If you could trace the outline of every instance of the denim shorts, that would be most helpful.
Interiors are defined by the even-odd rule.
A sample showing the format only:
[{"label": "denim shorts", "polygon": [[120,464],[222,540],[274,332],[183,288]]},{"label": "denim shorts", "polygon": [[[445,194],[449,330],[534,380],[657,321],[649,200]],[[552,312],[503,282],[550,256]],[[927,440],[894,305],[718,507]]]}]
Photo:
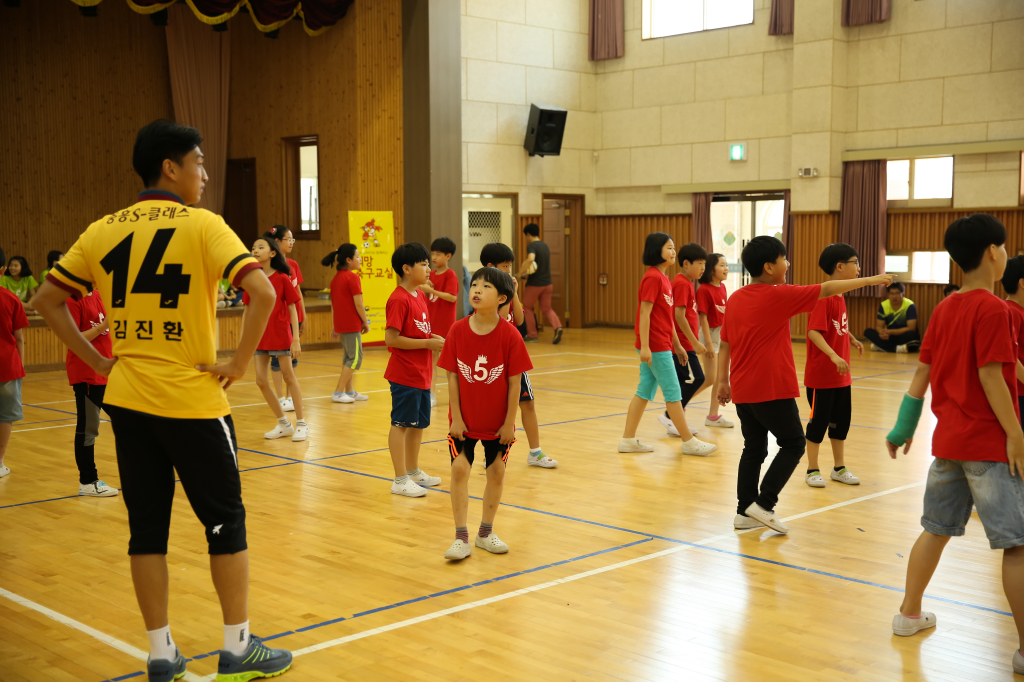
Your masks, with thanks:
[{"label": "denim shorts", "polygon": [[[290,355],[290,350],[285,353],[274,351],[269,351],[271,358],[271,362],[270,366],[272,371],[280,372],[281,370],[278,358],[281,354]],[[298,363],[298,358],[292,358],[292,367],[295,368]]]},{"label": "denim shorts", "polygon": [[652,360],[650,365],[644,362],[640,363],[640,378],[636,395],[647,401],[651,401],[655,399],[659,385],[660,385],[665,402],[679,402],[682,398],[681,391],[673,360],[673,353],[670,351],[652,352]]},{"label": "denim shorts", "polygon": [[973,504],[977,506],[977,511],[992,549],[1005,549],[1024,545],[1024,483],[1019,476],[1011,476],[1008,464],[1004,462],[951,460],[936,457],[929,470],[924,499],[924,511],[921,522],[925,530],[936,535],[956,537],[964,535],[966,524],[970,518]]},{"label": "denim shorts", "polygon": [[21,388],[22,378],[17,379],[5,382],[0,382],[0,423],[14,423],[23,419],[23,415],[21,393]]},{"label": "denim shorts", "polygon": [[258,349],[255,351],[255,355],[270,355],[272,359],[278,356],[286,355],[290,355],[291,353],[290,349],[280,350],[266,350]]}]

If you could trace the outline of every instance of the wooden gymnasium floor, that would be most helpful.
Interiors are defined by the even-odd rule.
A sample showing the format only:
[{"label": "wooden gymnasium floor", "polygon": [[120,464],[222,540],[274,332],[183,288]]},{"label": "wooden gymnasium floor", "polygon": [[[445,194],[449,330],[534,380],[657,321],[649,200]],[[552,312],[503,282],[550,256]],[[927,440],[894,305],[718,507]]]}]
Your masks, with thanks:
[{"label": "wooden gymnasium floor", "polygon": [[[863,485],[810,489],[798,468],[778,506],[792,533],[733,532],[735,473],[741,442],[739,428],[700,434],[721,447],[710,459],[686,457],[654,418],[661,405],[652,403],[638,434],[658,445],[651,455],[620,455],[615,448],[638,373],[631,331],[569,330],[562,345],[531,345],[543,447],[561,463],[557,471],[527,467],[525,433],[514,446],[496,530],[513,551],[500,557],[479,550],[459,565],[442,559],[452,537],[444,397],[424,438],[421,463],[444,483],[422,500],[389,495],[392,470],[386,447],[390,402],[382,373],[388,355],[370,351],[355,386],[371,395],[370,402],[343,406],[328,401],[342,360],[340,350],[306,353],[299,367],[311,428],[308,442],[265,441],[261,434],[274,424],[251,376],[230,390],[239,445],[251,554],[251,621],[254,631],[297,653],[290,680],[1009,680],[1016,635],[1000,585],[1000,554],[989,550],[980,523],[973,518],[965,538],[952,541],[930,588],[925,607],[938,612],[938,628],[909,639],[892,636],[889,621],[899,605],[907,555],[917,534],[933,419],[927,411],[912,455],[893,463],[882,446],[917,357],[877,354],[855,362],[854,418],[846,458]],[[73,397],[61,372],[31,375],[24,381],[25,422],[17,425],[7,455],[13,474],[0,482],[0,677],[6,681],[143,679],[146,642],[129,575],[126,513],[121,499],[78,498],[72,447]],[[204,536],[179,488],[170,536],[171,622],[176,641],[190,661],[188,680],[212,677],[221,640],[220,613],[210,579]],[[111,426],[104,422],[96,450],[101,477],[118,486]],[[479,521],[480,501],[470,503],[471,533]],[[470,492],[480,496],[484,482],[478,468]],[[798,368],[803,368],[804,345],[794,344]],[[689,413],[701,416],[708,394]],[[826,445],[822,469],[832,464]]]}]

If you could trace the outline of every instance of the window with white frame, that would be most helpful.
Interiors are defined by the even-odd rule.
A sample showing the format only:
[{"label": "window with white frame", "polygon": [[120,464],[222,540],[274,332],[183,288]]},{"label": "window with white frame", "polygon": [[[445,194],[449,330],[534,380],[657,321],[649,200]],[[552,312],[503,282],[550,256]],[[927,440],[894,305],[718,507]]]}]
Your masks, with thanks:
[{"label": "window with white frame", "polygon": [[949,282],[950,272],[950,257],[946,251],[913,251],[915,252],[889,253],[885,256],[885,272],[897,275],[900,281],[922,283],[934,283],[945,284]]},{"label": "window with white frame", "polygon": [[890,207],[929,206],[951,206],[953,186],[953,156],[891,160],[887,161],[887,199]]},{"label": "window with white frame", "polygon": [[645,39],[656,38],[748,24],[752,24],[754,20],[753,0],[642,0],[642,28],[641,37]]}]

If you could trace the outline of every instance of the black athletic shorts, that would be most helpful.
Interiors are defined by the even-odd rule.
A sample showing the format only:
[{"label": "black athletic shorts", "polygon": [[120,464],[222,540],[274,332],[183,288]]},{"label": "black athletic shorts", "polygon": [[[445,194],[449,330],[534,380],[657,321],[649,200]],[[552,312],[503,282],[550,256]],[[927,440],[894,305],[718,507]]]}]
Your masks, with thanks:
[{"label": "black athletic shorts", "polygon": [[811,407],[811,418],[806,430],[806,436],[807,440],[818,444],[822,443],[827,431],[829,439],[838,440],[846,440],[850,428],[852,409],[852,391],[850,386],[836,388],[824,389],[817,389],[807,388],[807,397]]},{"label": "black athletic shorts", "polygon": [[462,440],[455,438],[449,434],[448,439],[452,463],[460,456],[464,456],[472,467],[475,457],[475,448],[478,441],[482,444],[485,456],[485,468],[489,467],[499,456],[506,464],[512,446],[515,442],[515,438],[507,445],[501,444],[500,439],[484,440],[469,438]]},{"label": "black athletic shorts", "polygon": [[528,373],[525,371],[521,373],[521,385],[519,402],[534,401],[534,395],[531,383],[529,379]]},{"label": "black athletic shorts", "polygon": [[106,404],[104,408],[110,417],[114,433],[123,499],[128,511],[130,532],[129,555],[166,554],[175,488],[175,471],[196,516],[205,527],[210,555],[233,554],[247,549],[245,519],[237,460],[237,445],[231,415],[216,419],[174,419],[155,416]]}]

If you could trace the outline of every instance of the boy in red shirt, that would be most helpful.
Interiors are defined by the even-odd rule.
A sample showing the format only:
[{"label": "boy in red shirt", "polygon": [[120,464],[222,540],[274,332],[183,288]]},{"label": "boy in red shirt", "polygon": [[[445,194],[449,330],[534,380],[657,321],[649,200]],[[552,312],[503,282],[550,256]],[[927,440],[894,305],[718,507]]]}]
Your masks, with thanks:
[{"label": "boy in red shirt", "polygon": [[[442,337],[447,337],[448,331],[456,319],[456,304],[459,287],[457,274],[448,265],[456,250],[455,242],[446,236],[433,240],[430,248],[432,262],[435,269],[430,273],[428,282],[418,288],[428,296],[428,310],[432,332]],[[437,405],[436,392],[431,389],[430,402],[432,407]],[[432,383],[436,382],[439,373],[435,368]],[[432,358],[436,364],[437,357]]]},{"label": "boy in red shirt", "polygon": [[[1018,336],[1014,339],[1017,343],[1017,353],[1019,361],[1024,362],[1024,255],[1008,259],[1002,279],[1003,288],[1008,294],[1006,302],[1011,315],[1017,321]],[[1024,366],[1018,366],[1017,373],[1018,404],[1022,415],[1024,415],[1024,383],[1020,379]],[[943,299],[953,296],[956,292],[952,292]]]},{"label": "boy in red shirt", "polygon": [[[22,329],[29,326],[21,300],[12,292],[0,286],[0,478],[10,475],[10,470],[4,463],[5,452],[12,432],[13,423],[23,419],[21,392],[21,380],[25,375],[21,358],[24,356],[24,341]],[[0,277],[6,270],[6,255],[0,248]]]},{"label": "boy in red shirt", "polygon": [[[809,317],[806,341],[806,357],[804,381],[811,410],[811,419],[806,431],[808,462],[806,481],[810,487],[825,488],[825,482],[818,465],[819,450],[827,430],[830,439],[834,460],[834,468],[830,475],[832,480],[849,485],[859,485],[861,481],[847,469],[844,463],[844,444],[850,428],[852,411],[850,359],[850,345],[856,347],[863,358],[863,345],[850,335],[845,299],[840,295],[819,299]],[[853,247],[844,243],[836,243],[825,247],[819,259],[819,266],[833,281],[856,279],[860,274],[859,255]]]},{"label": "boy in red shirt", "polygon": [[516,329],[501,318],[498,311],[513,296],[515,288],[511,276],[495,268],[483,267],[474,274],[469,299],[476,313],[454,324],[445,341],[439,364],[447,373],[449,385],[450,417],[449,445],[452,462],[451,500],[456,528],[456,539],[445,554],[447,560],[460,560],[470,556],[472,549],[468,542],[468,483],[477,443],[481,443],[484,452],[487,481],[483,499],[482,521],[474,545],[495,554],[507,553],[510,548],[492,532],[493,521],[501,499],[506,463],[514,438],[521,374],[532,367],[523,339]]},{"label": "boy in red shirt", "polygon": [[[778,496],[802,458],[805,448],[804,432],[796,401],[800,394],[792,348],[789,319],[795,315],[813,310],[818,300],[866,286],[891,283],[892,275],[828,282],[819,285],[801,286],[785,285],[785,274],[789,267],[783,242],[774,237],[757,236],[744,247],[740,258],[753,281],[732,294],[721,332],[720,372],[721,382],[717,398],[722,406],[735,401],[744,439],[744,447],[739,464],[737,488],[738,505],[733,527],[741,529],[764,525],[782,534],[789,530],[773,513]],[[768,455],[768,433],[775,435],[780,448],[759,486],[761,466]]]},{"label": "boy in red shirt", "polygon": [[[74,443],[76,463],[80,474],[79,496],[110,497],[118,495],[118,490],[99,480],[95,463],[94,444],[99,433],[100,413],[103,406],[104,393],[108,381],[106,377],[97,373],[69,349],[66,356],[66,369],[69,382],[75,394],[77,421]],[[94,290],[81,298],[69,297],[66,302],[67,309],[85,339],[93,345],[103,358],[112,358],[112,346],[109,334],[109,322],[98,290]]]},{"label": "boy in red shirt", "polygon": [[[1003,549],[1002,577],[1005,594],[1019,629],[1024,610],[1024,480],[1024,439],[1019,420],[1016,379],[1017,352],[1008,305],[993,294],[993,283],[1003,275],[1007,260],[1005,227],[991,215],[977,214],[954,221],[946,230],[944,248],[965,273],[962,289],[936,306],[921,347],[918,368],[902,404],[896,425],[885,441],[891,458],[895,458],[900,445],[909,451],[929,383],[932,390],[931,408],[937,419],[932,439],[932,462],[927,479],[921,523],[924,529],[914,546],[908,561],[905,597],[892,624],[894,635],[909,636],[936,625],[936,614],[922,611],[922,597],[950,537],[962,536],[974,503],[992,549]],[[1012,660],[1014,672],[1024,674],[1024,660],[1018,648]]]},{"label": "boy in red shirt", "polygon": [[432,352],[441,352],[445,339],[431,332],[426,296],[418,288],[427,281],[430,254],[424,245],[413,242],[398,246],[392,257],[393,271],[399,279],[397,287],[386,304],[385,342],[391,354],[384,377],[390,382],[392,401],[392,424],[389,436],[389,448],[395,472],[391,493],[411,497],[426,496],[425,488],[440,485],[441,478],[430,476],[418,468],[418,459],[423,430],[430,425],[430,390],[432,375]]}]

